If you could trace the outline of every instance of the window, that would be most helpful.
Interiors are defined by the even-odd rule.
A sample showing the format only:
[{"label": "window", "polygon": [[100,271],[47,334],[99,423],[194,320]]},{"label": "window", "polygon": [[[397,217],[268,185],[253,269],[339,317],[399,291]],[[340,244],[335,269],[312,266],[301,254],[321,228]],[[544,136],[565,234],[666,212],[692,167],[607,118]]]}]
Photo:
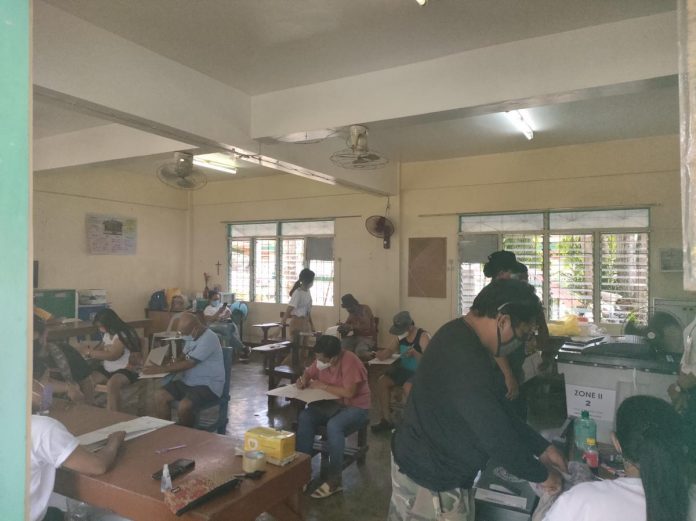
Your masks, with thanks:
[{"label": "window", "polygon": [[228,226],[229,268],[229,291],[235,293],[237,299],[255,302],[288,303],[290,299],[289,292],[302,269],[307,267],[316,273],[314,285],[310,291],[315,305],[330,306],[334,305],[333,284],[334,273],[333,250],[334,221],[289,221],[283,222],[247,223],[233,224]]},{"label": "window", "polygon": [[584,314],[588,319],[598,322],[621,324],[632,313],[640,320],[647,320],[649,296],[648,278],[649,272],[648,259],[649,209],[616,210],[464,216],[460,216],[460,306],[462,311],[468,309],[476,295],[488,281],[483,274],[483,266],[491,252],[500,249],[512,250],[520,261],[529,267],[529,281],[536,289],[545,306],[549,319],[561,319],[569,314]]}]

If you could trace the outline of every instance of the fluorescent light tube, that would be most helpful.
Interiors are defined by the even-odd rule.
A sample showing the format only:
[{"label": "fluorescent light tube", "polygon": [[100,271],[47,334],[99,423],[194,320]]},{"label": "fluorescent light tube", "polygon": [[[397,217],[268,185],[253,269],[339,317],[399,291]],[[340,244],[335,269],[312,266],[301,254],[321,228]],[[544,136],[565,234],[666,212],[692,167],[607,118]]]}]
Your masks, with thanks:
[{"label": "fluorescent light tube", "polygon": [[207,168],[221,172],[231,174],[236,174],[237,170],[235,168],[208,160],[197,158],[199,157],[194,157],[193,164],[197,166]]},{"label": "fluorescent light tube", "polygon": [[503,114],[510,120],[517,130],[523,134],[530,141],[534,136],[534,132],[531,126],[527,120],[524,116],[521,111],[517,110],[513,110],[511,111],[507,111]]}]

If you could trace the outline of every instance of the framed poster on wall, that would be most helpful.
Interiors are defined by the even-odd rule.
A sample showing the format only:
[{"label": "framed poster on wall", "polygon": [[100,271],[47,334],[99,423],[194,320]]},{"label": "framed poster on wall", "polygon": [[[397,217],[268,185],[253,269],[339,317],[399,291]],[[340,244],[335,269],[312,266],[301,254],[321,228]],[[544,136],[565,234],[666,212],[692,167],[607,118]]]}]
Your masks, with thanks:
[{"label": "framed poster on wall", "polygon": [[446,263],[446,238],[409,238],[408,293],[408,297],[419,297],[446,298],[446,278],[447,274]]},{"label": "framed poster on wall", "polygon": [[135,255],[137,246],[137,219],[133,218],[102,214],[86,214],[87,250],[89,254],[102,255]]}]

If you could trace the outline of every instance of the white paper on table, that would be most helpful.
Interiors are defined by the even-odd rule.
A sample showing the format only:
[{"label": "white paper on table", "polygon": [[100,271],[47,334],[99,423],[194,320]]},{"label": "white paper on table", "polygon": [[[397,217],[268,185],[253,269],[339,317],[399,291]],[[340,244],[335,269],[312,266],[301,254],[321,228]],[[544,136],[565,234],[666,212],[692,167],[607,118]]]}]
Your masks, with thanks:
[{"label": "white paper on table", "polygon": [[323,400],[337,400],[340,398],[322,389],[309,389],[311,388],[299,389],[296,385],[292,384],[273,389],[267,392],[267,395],[272,396],[276,396],[300,400],[306,403],[310,403]]},{"label": "white paper on table", "polygon": [[475,499],[482,500],[515,508],[521,509],[525,509],[527,504],[527,498],[503,493],[481,488],[476,488],[475,493]]},{"label": "white paper on table", "polygon": [[396,354],[392,354],[390,357],[384,360],[380,360],[376,358],[374,358],[368,361],[368,365],[390,365],[400,358],[400,355]]},{"label": "white paper on table", "polygon": [[171,374],[172,373],[166,372],[162,372],[164,373],[148,374],[140,373],[139,375],[139,379],[146,379],[163,378]]},{"label": "white paper on table", "polygon": [[170,346],[161,346],[154,348],[149,352],[145,365],[154,365],[161,366],[165,358],[170,350]]},{"label": "white paper on table", "polygon": [[94,445],[105,441],[109,435],[115,432],[122,431],[126,432],[125,440],[130,440],[158,429],[174,423],[174,422],[157,418],[146,416],[135,418],[135,419],[114,424],[82,435],[77,438],[81,445]]}]

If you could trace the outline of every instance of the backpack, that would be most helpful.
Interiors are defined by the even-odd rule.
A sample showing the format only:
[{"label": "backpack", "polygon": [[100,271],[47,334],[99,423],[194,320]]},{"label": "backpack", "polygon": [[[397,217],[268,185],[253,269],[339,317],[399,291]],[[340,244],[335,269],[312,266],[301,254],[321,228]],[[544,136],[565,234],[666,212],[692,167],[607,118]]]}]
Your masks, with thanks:
[{"label": "backpack", "polygon": [[166,303],[165,290],[160,290],[153,293],[150,298],[148,305],[148,309],[153,310],[165,310],[167,307]]}]

